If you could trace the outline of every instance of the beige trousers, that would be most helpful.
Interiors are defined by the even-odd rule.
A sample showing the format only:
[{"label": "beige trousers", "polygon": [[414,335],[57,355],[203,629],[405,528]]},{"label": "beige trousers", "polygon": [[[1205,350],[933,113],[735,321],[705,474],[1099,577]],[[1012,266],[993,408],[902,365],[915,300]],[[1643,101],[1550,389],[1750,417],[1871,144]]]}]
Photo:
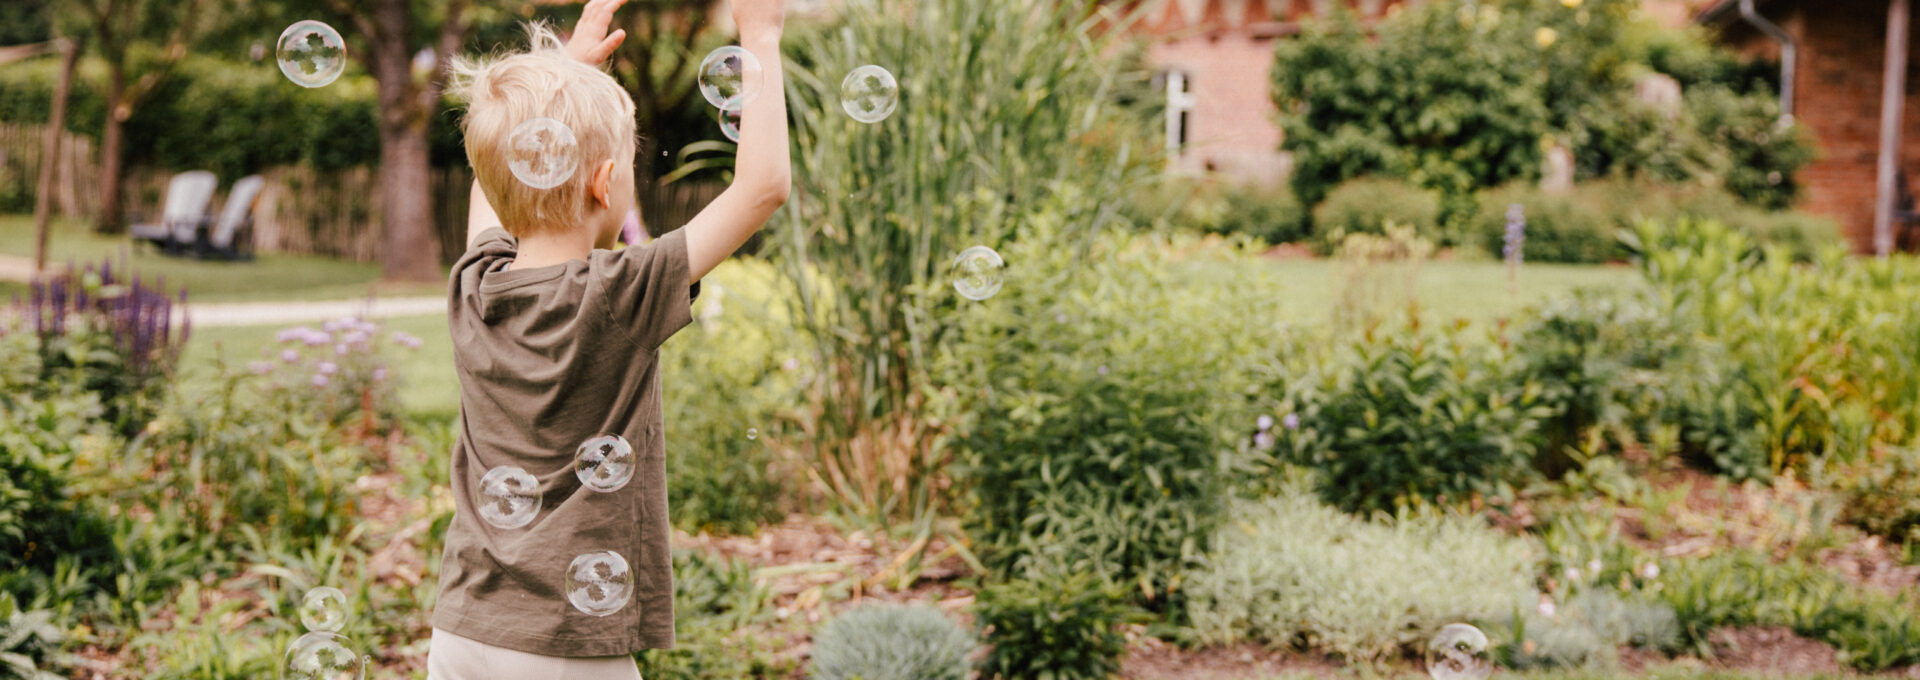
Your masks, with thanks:
[{"label": "beige trousers", "polygon": [[633,657],[628,656],[575,658],[544,656],[493,646],[435,628],[432,632],[428,660],[427,680],[642,680]]}]

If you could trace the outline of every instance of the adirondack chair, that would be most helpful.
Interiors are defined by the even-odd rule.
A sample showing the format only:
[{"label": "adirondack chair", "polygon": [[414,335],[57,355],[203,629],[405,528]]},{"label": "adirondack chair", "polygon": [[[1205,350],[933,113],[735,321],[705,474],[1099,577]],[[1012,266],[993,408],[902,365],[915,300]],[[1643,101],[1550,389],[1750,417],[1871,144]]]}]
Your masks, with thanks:
[{"label": "adirondack chair", "polygon": [[259,175],[251,175],[237,181],[233,186],[218,218],[204,240],[196,240],[196,252],[200,257],[236,260],[252,258],[252,247],[253,211],[264,185],[264,178]]},{"label": "adirondack chair", "polygon": [[217,184],[217,177],[210,171],[187,171],[174,176],[169,182],[163,205],[161,221],[157,224],[141,224],[130,227],[130,233],[135,240],[152,243],[164,252],[177,253],[193,244],[196,232],[206,224],[208,219],[207,209]]}]

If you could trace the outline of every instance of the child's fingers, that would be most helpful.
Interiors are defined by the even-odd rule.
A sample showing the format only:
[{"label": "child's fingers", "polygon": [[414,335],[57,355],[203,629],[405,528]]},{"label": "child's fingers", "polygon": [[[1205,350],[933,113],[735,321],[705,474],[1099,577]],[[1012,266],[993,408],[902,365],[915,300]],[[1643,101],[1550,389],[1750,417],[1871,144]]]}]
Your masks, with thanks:
[{"label": "child's fingers", "polygon": [[580,25],[592,24],[600,27],[604,27],[610,24],[613,13],[628,0],[590,0],[583,10]]},{"label": "child's fingers", "polygon": [[622,42],[626,36],[624,29],[615,31],[593,48],[589,53],[592,63],[605,62]]}]

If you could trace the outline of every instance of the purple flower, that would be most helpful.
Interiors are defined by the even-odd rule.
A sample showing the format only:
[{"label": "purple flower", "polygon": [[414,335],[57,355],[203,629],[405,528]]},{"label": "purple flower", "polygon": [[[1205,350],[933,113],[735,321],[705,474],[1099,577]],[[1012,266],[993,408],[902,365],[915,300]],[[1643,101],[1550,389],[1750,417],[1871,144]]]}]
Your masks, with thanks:
[{"label": "purple flower", "polygon": [[1262,432],[1255,435],[1253,439],[1253,443],[1255,447],[1263,450],[1272,448],[1274,441],[1273,436],[1265,432]]},{"label": "purple flower", "polygon": [[376,367],[371,373],[371,379],[375,382],[383,382],[387,376],[387,369],[383,367]]},{"label": "purple flower", "polygon": [[272,370],[272,366],[269,362],[263,361],[253,361],[248,364],[249,371],[257,375],[264,375]]},{"label": "purple flower", "polygon": [[311,329],[304,326],[299,326],[281,330],[276,335],[277,342],[284,343],[302,339],[311,333]]},{"label": "purple flower", "polygon": [[322,361],[317,365],[316,370],[323,375],[331,375],[337,372],[338,367],[335,363],[328,361]]},{"label": "purple flower", "polygon": [[369,338],[368,333],[356,329],[343,335],[341,341],[347,344],[363,344],[367,342]]},{"label": "purple flower", "polygon": [[1268,415],[1262,415],[1257,418],[1256,425],[1258,430],[1263,432],[1271,428],[1274,423],[1274,419]]},{"label": "purple flower", "polygon": [[322,374],[314,374],[311,379],[312,385],[316,387],[326,387],[330,382],[329,376]]},{"label": "purple flower", "polygon": [[302,341],[309,346],[317,346],[325,344],[332,340],[331,333],[323,331],[308,331]]},{"label": "purple flower", "polygon": [[286,349],[281,352],[281,356],[282,360],[288,363],[292,363],[298,361],[300,357],[299,352],[293,349]]},{"label": "purple flower", "polygon": [[1055,319],[1057,323],[1066,323],[1068,319],[1064,313],[1056,313]]},{"label": "purple flower", "polygon": [[346,343],[335,344],[335,351],[337,355],[346,355],[349,351],[349,347]]},{"label": "purple flower", "polygon": [[1109,369],[1106,365],[1102,365],[1097,368],[1098,375],[1104,376],[1109,373]]},{"label": "purple flower", "polygon": [[400,331],[395,331],[392,335],[393,340],[397,343],[412,349],[418,349],[422,344],[421,339],[410,334]]},{"label": "purple flower", "polygon": [[1525,238],[1525,229],[1526,225],[1523,206],[1517,203],[1511,204],[1506,214],[1505,232],[1503,236],[1503,256],[1508,266],[1517,267],[1522,263]]},{"label": "purple flower", "polygon": [[1299,428],[1299,418],[1297,414],[1289,413],[1282,418],[1282,426],[1291,431]]},{"label": "purple flower", "polygon": [[798,359],[790,358],[783,363],[784,370],[791,371],[797,370],[800,365]]}]

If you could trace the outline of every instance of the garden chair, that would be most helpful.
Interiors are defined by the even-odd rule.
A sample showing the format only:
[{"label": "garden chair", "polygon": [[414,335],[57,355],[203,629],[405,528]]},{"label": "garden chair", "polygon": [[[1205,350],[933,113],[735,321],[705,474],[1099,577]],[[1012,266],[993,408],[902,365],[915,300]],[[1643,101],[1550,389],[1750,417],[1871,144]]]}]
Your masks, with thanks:
[{"label": "garden chair", "polygon": [[257,174],[242,178],[234,184],[216,222],[204,241],[196,241],[196,252],[199,256],[233,260],[250,259],[252,255],[253,212],[264,184],[264,178]]},{"label": "garden chair", "polygon": [[136,240],[152,243],[163,252],[174,253],[192,245],[194,235],[207,221],[207,210],[218,181],[213,172],[198,170],[177,174],[169,182],[164,202],[160,224],[133,225],[129,232]]}]

